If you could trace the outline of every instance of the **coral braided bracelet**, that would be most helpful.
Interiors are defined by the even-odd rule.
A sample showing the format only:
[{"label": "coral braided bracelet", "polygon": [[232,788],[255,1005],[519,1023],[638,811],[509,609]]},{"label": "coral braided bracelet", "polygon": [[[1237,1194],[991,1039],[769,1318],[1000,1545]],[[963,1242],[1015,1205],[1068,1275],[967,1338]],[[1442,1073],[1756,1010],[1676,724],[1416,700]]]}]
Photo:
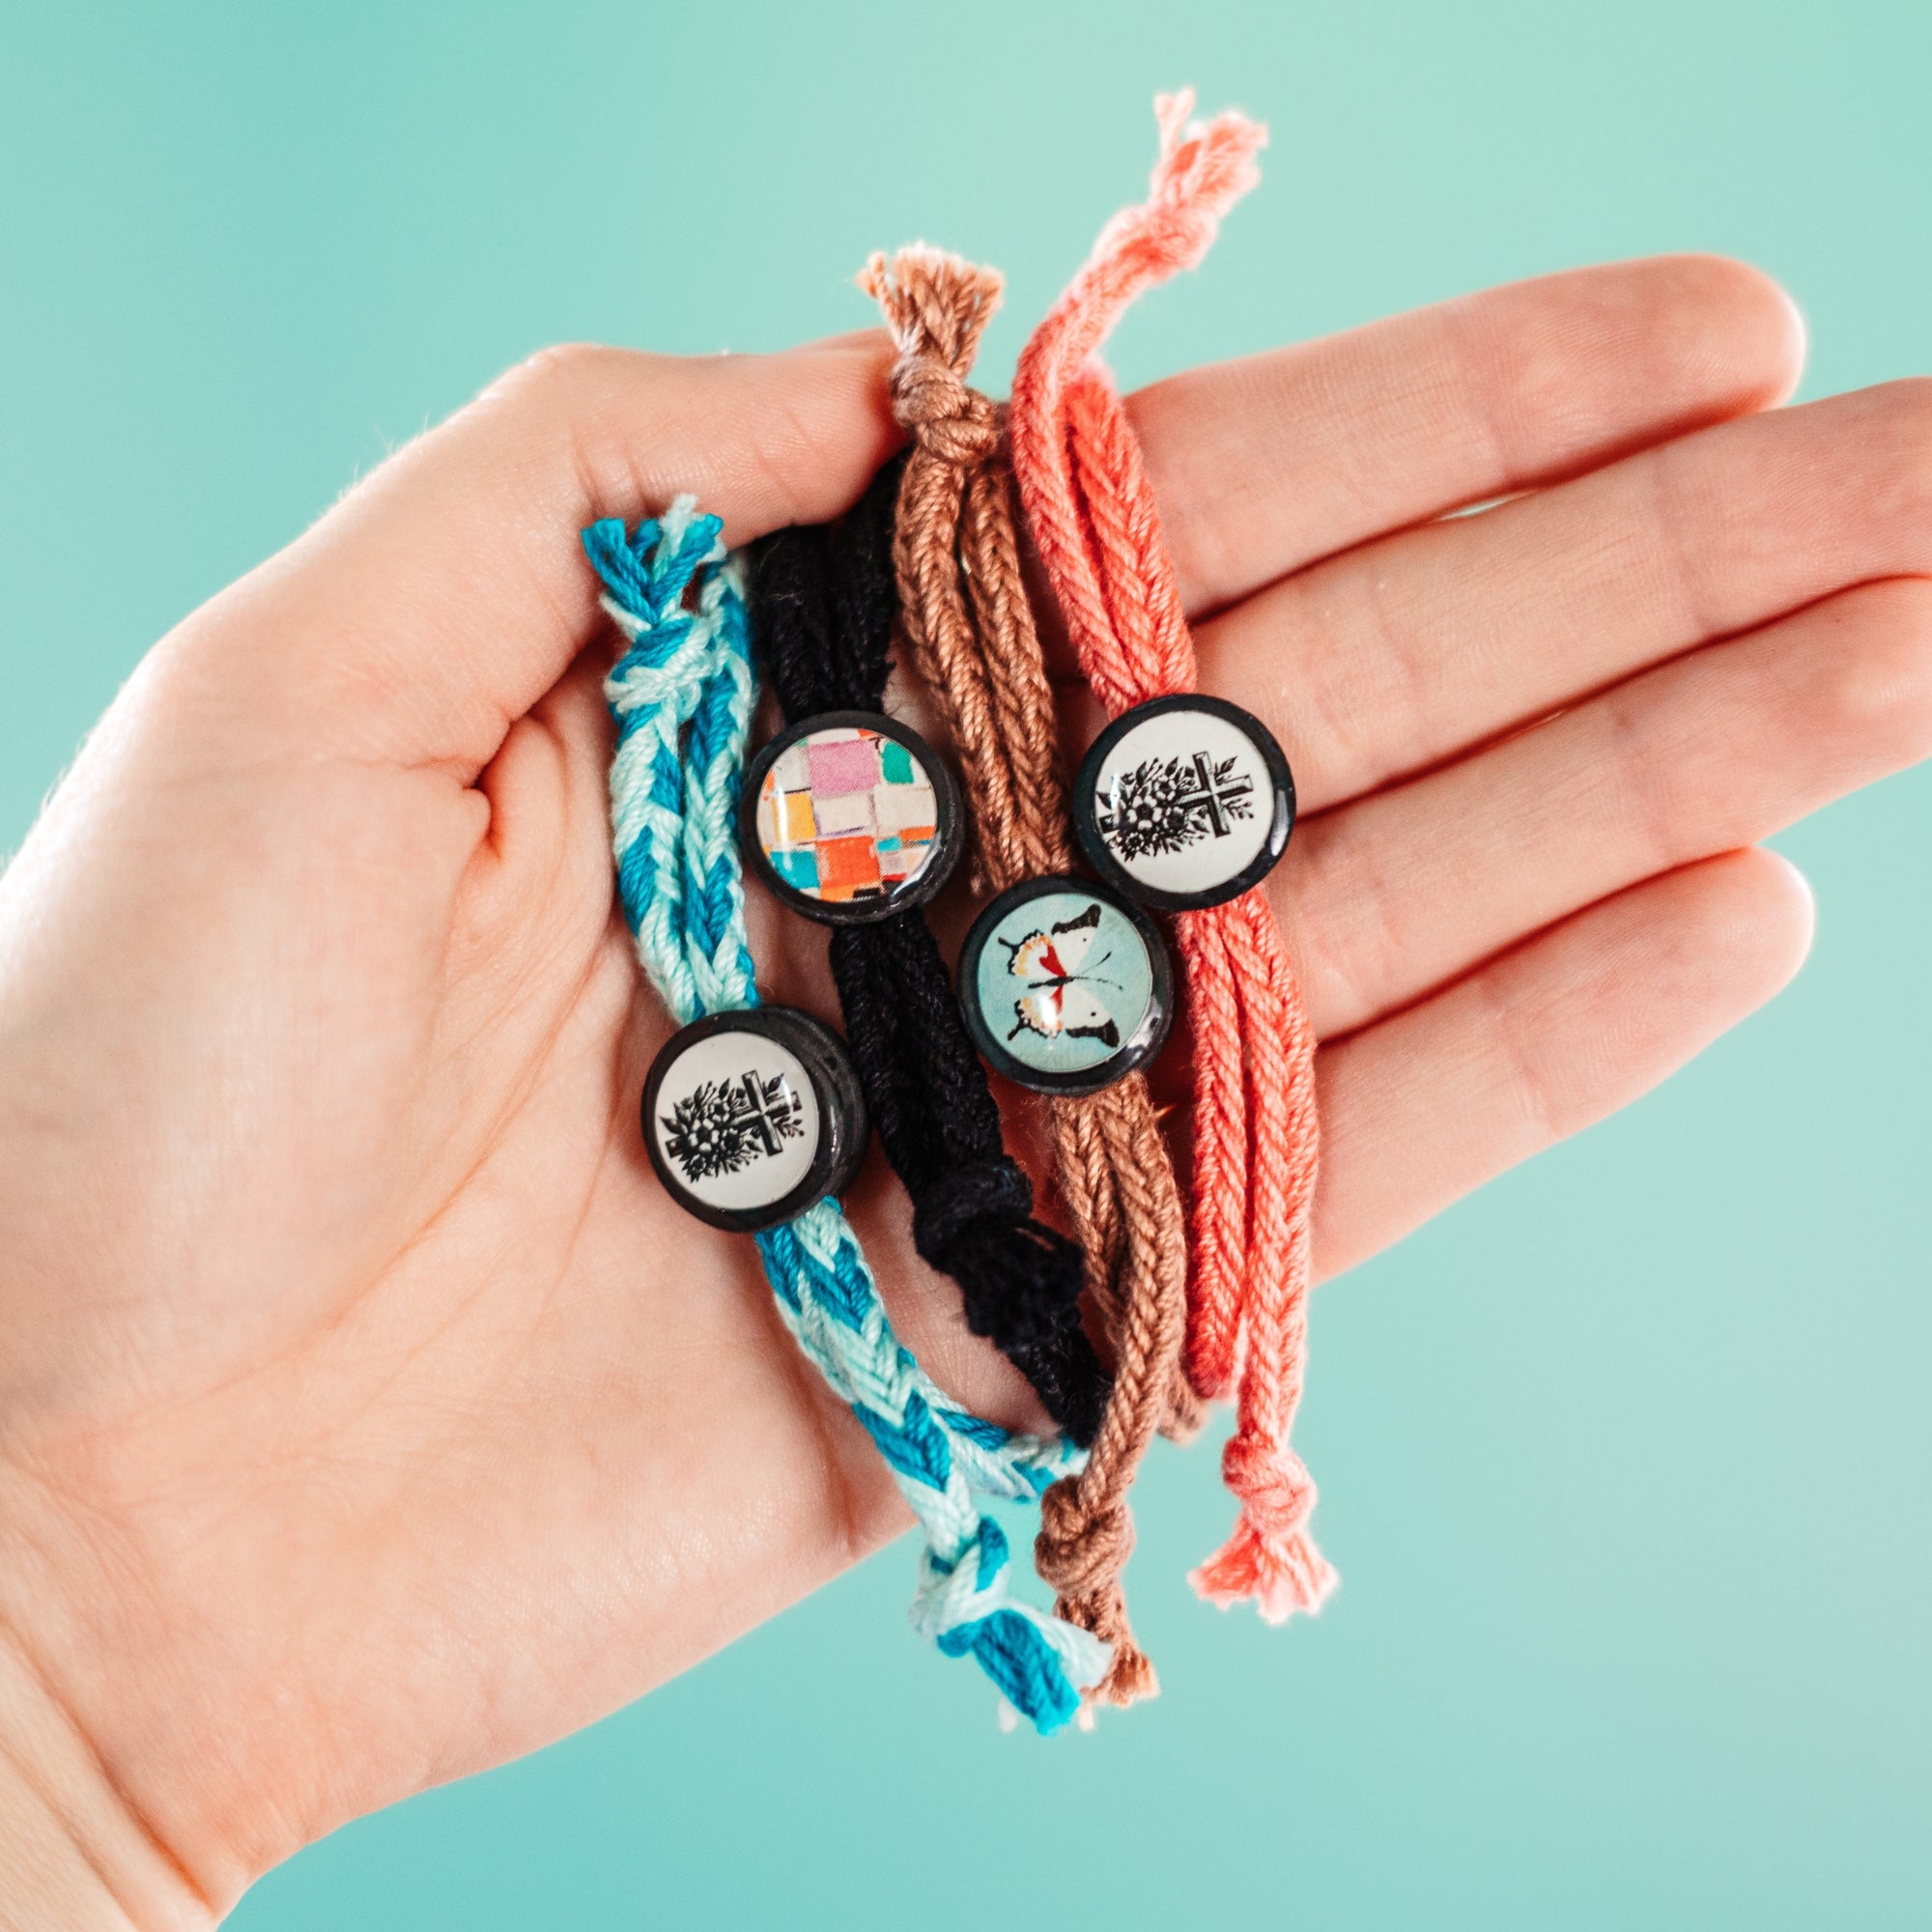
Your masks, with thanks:
[{"label": "coral braided bracelet", "polygon": [[[1335,1580],[1307,1531],[1315,1487],[1287,1439],[1301,1388],[1318,1150],[1313,1030],[1264,894],[1254,885],[1216,904],[1185,895],[1176,929],[1185,967],[1196,1060],[1188,1378],[1203,1398],[1224,1396],[1238,1381],[1237,1426],[1224,1452],[1224,1479],[1242,1506],[1234,1539],[1195,1574],[1196,1587],[1217,1603],[1253,1598],[1270,1621],[1318,1607]],[[1190,128],[1191,94],[1157,100],[1162,147],[1149,200],[1109,222],[1082,270],[1026,345],[1016,374],[1011,417],[1014,467],[1030,526],[1084,672],[1110,712],[1141,719],[1151,703],[1193,692],[1197,668],[1178,584],[1133,431],[1097,352],[1116,320],[1140,292],[1202,259],[1225,212],[1258,180],[1254,159],[1264,131],[1235,113]],[[1147,758],[1134,770],[1192,784],[1183,825],[1216,813],[1215,829],[1248,832],[1254,823],[1232,815],[1211,749],[1188,781],[1178,758]],[[1153,798],[1145,827],[1124,808],[1114,816],[1116,858],[1155,859],[1137,828],[1158,839],[1175,821],[1181,793]]]}]

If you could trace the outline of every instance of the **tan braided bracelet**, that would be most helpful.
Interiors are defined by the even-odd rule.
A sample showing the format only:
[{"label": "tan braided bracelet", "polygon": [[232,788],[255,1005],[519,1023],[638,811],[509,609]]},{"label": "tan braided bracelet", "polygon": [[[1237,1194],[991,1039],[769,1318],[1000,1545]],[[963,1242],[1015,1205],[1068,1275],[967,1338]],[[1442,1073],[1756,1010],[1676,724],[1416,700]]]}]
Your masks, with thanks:
[{"label": "tan braided bracelet", "polygon": [[[997,893],[1027,879],[1073,872],[1075,860],[1050,681],[1023,579],[1002,409],[964,381],[1004,286],[998,273],[917,245],[869,262],[861,285],[879,301],[899,351],[891,381],[894,415],[914,437],[898,500],[895,554],[907,648],[950,723],[974,820],[983,884]],[[1115,1358],[1115,1382],[1086,1468],[1047,1491],[1036,1554],[1040,1575],[1059,1592],[1058,1614],[1114,1644],[1113,1665],[1093,1694],[1122,1706],[1158,1690],[1153,1668],[1133,1641],[1121,1578],[1134,1540],[1126,1493],[1158,1426],[1188,1434],[1198,1419],[1179,1368],[1186,1318],[1186,1228],[1181,1200],[1144,1074],[1137,1072],[1094,1094],[1051,1098],[1059,1194],[1086,1256],[1086,1287]]]}]

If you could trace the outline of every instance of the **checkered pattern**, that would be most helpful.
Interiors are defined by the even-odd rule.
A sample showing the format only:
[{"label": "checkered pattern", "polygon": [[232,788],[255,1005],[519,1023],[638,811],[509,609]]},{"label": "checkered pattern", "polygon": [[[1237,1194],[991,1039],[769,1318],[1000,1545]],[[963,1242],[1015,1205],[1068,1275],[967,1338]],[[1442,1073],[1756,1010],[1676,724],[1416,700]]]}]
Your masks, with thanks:
[{"label": "checkered pattern", "polygon": [[937,834],[937,803],[931,780],[904,744],[864,727],[834,727],[809,733],[775,761],[760,789],[757,810],[758,840],[778,876],[801,894],[831,903],[884,896],[919,875],[933,855]]}]

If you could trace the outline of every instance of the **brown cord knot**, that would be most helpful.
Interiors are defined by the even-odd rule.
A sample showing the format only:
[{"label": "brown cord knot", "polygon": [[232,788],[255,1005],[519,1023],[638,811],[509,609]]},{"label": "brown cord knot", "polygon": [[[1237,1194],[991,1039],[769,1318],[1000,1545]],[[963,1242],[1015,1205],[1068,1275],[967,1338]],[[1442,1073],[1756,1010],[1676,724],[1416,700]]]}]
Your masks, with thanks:
[{"label": "brown cord knot", "polygon": [[984,461],[999,447],[1000,430],[997,408],[989,398],[970,387],[958,373],[930,355],[904,354],[896,361],[890,381],[895,419],[914,433],[923,447],[941,460],[959,468]]},{"label": "brown cord knot", "polygon": [[1225,1445],[1222,1462],[1225,1486],[1241,1501],[1245,1517],[1262,1535],[1272,1539],[1290,1537],[1304,1527],[1312,1513],[1316,1497],[1315,1486],[1298,1455],[1287,1445],[1238,1429]]},{"label": "brown cord knot", "polygon": [[984,461],[999,447],[1000,427],[996,406],[965,383],[985,327],[1000,301],[1004,284],[997,273],[923,244],[912,244],[890,258],[875,252],[859,278],[861,287],[879,302],[900,353],[892,377],[894,414],[933,455],[959,468]]},{"label": "brown cord knot", "polygon": [[1113,1587],[1134,1546],[1134,1528],[1130,1512],[1122,1502],[1111,1502],[1093,1510],[1081,1496],[1079,1478],[1066,1477],[1054,1484],[1041,1497],[1041,1526],[1036,1545],[1036,1564],[1038,1575],[1064,1601],[1085,1598]]}]

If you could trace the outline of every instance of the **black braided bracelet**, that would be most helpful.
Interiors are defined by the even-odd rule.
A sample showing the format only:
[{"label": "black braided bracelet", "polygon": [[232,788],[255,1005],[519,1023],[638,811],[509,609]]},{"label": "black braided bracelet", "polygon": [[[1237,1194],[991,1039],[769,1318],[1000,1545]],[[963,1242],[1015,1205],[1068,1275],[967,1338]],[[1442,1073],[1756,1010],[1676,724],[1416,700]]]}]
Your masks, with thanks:
[{"label": "black braided bracelet", "polygon": [[[1027,1377],[1057,1422],[1082,1445],[1092,1440],[1104,1406],[1110,1380],[1079,1322],[1084,1258],[1078,1245],[1034,1218],[1032,1182],[1004,1149],[999,1114],[923,910],[913,904],[865,923],[835,923],[829,956],[845,1015],[847,1039],[882,1148],[912,1200],[915,1245],[924,1261],[958,1280],[969,1328],[993,1342]],[[898,597],[891,546],[901,458],[881,469],[855,509],[836,527],[789,527],[763,540],[754,550],[753,590],[759,648],[788,726],[840,713],[879,714],[883,705]]]}]

